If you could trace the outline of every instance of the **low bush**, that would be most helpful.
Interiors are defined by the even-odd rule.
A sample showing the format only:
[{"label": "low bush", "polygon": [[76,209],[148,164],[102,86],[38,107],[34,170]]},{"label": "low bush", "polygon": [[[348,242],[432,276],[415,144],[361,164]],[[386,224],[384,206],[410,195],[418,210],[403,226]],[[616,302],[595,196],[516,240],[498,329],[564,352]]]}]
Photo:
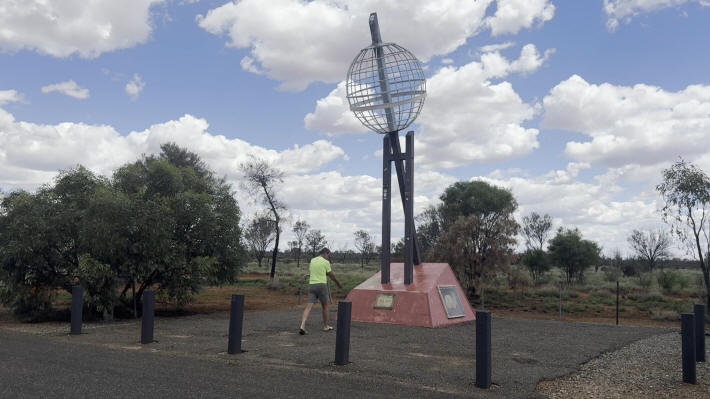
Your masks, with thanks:
[{"label": "low bush", "polygon": [[647,291],[650,289],[653,282],[653,276],[649,273],[644,273],[639,275],[639,286],[643,289]]},{"label": "low bush", "polygon": [[615,282],[619,280],[622,276],[623,275],[621,271],[621,270],[615,267],[611,267],[605,266],[602,270],[604,274],[604,279],[609,282]]},{"label": "low bush", "polygon": [[532,287],[532,279],[527,271],[522,269],[518,267],[511,267],[509,277],[509,281],[511,288],[519,287],[523,288],[524,287]]},{"label": "low bush", "polygon": [[664,294],[676,294],[688,287],[688,280],[679,271],[675,270],[670,270],[668,271],[660,271],[657,277],[657,281],[660,287]]},{"label": "low bush", "polygon": [[675,321],[680,320],[680,316],[678,312],[671,310],[667,310],[651,309],[649,312],[649,316],[652,320]]}]

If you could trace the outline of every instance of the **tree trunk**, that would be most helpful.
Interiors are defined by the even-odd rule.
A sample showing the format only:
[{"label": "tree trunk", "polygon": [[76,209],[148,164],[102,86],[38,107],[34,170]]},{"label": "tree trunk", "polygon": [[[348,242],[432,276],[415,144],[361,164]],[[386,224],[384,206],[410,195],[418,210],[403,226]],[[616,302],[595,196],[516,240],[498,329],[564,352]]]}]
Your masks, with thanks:
[{"label": "tree trunk", "polygon": [[279,239],[280,237],[279,221],[277,219],[276,228],[276,235],[274,248],[272,256],[272,263],[270,273],[270,281],[272,281],[273,282],[275,274],[276,263],[278,252]]},{"label": "tree trunk", "polygon": [[137,301],[142,301],[142,295],[145,289],[151,285],[152,285],[152,281],[156,274],[157,274],[157,270],[154,270],[143,283],[136,294],[136,297]]},{"label": "tree trunk", "polygon": [[297,253],[297,267],[300,268],[300,261],[301,253],[301,249],[299,246]]}]

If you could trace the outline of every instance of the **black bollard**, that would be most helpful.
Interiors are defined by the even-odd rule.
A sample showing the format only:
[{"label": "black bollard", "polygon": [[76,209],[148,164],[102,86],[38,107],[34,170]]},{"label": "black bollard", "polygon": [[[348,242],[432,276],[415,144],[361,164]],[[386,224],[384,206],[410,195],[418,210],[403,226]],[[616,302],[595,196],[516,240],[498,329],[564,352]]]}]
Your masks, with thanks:
[{"label": "black bollard", "polygon": [[682,364],[683,382],[692,384],[696,384],[696,373],[695,350],[695,318],[693,313],[682,313],[681,318],[682,351]]},{"label": "black bollard", "polygon": [[71,319],[71,334],[81,334],[82,325],[83,299],[83,287],[78,285],[72,287]]},{"label": "black bollard", "polygon": [[231,297],[231,304],[229,328],[228,350],[228,354],[235,354],[242,353],[241,347],[243,318],[244,295],[238,294],[233,294]]},{"label": "black bollard", "polygon": [[619,323],[619,282],[617,279],[616,286],[616,324],[618,327]]},{"label": "black bollard", "polygon": [[476,375],[475,386],[481,388],[486,389],[490,388],[491,384],[491,319],[490,312],[484,311],[476,311]]},{"label": "black bollard", "polygon": [[351,313],[352,303],[348,301],[340,301],[338,304],[338,314],[336,334],[336,340],[335,363],[337,365],[347,365],[349,362],[350,336]]},{"label": "black bollard", "polygon": [[154,303],[155,295],[152,290],[147,290],[143,292],[142,317],[141,340],[141,344],[147,344],[153,342],[154,322]]},{"label": "black bollard", "polygon": [[695,326],[695,358],[696,362],[705,362],[706,358],[705,357],[705,305],[701,304],[694,304]]}]

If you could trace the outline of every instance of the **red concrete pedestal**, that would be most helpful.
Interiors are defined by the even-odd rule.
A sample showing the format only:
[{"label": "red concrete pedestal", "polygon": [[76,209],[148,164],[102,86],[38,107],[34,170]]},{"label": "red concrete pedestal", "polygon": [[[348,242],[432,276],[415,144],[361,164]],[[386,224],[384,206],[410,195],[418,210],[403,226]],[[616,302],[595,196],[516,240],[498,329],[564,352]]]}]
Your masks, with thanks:
[{"label": "red concrete pedestal", "polygon": [[[404,268],[402,263],[391,263],[390,283],[382,284],[379,272],[352,290],[345,299],[352,302],[351,321],[385,323],[433,327],[440,327],[475,320],[475,315],[462,289],[449,265],[445,263],[426,263],[414,267],[413,282],[409,285],[404,285]],[[438,287],[437,286],[454,286],[463,310],[463,317],[448,318]],[[391,309],[375,308],[378,294],[395,294]]]}]

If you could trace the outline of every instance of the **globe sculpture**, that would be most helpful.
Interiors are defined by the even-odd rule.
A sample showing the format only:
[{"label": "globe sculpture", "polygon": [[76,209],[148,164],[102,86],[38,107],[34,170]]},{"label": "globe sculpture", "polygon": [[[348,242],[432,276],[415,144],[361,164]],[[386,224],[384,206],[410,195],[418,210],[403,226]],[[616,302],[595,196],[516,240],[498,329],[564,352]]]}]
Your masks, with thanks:
[{"label": "globe sculpture", "polygon": [[390,197],[391,163],[395,164],[405,218],[404,284],[411,284],[413,277],[413,266],[420,263],[413,217],[413,131],[406,134],[406,152],[401,151],[398,132],[410,126],[420,113],[426,96],[426,82],[421,64],[411,52],[396,44],[382,42],[376,13],[371,13],[369,20],[372,44],[361,50],[349,67],[346,82],[346,95],[352,112],[363,125],[374,131],[386,135],[383,139],[383,191],[382,224],[381,284],[390,283],[390,252],[391,202]]},{"label": "globe sculpture", "polygon": [[[358,53],[347,71],[346,94],[351,110],[365,127],[383,135],[382,194],[382,218],[381,271],[349,291],[346,301],[353,305],[348,317],[355,321],[438,327],[474,320],[475,315],[449,263],[421,263],[419,257],[413,213],[414,131],[407,131],[404,152],[401,148],[399,131],[409,128],[421,111],[426,97],[426,83],[421,64],[413,54],[397,44],[382,42],[376,13],[371,13],[369,20],[372,43]],[[396,170],[396,176],[404,212],[404,263],[390,263],[391,233],[391,184],[393,163]]]},{"label": "globe sculpture", "polygon": [[346,82],[346,94],[351,110],[360,122],[369,129],[382,134],[406,129],[416,118],[422,109],[426,95],[426,83],[420,61],[410,52],[397,44],[379,42],[361,50],[350,65]]}]

